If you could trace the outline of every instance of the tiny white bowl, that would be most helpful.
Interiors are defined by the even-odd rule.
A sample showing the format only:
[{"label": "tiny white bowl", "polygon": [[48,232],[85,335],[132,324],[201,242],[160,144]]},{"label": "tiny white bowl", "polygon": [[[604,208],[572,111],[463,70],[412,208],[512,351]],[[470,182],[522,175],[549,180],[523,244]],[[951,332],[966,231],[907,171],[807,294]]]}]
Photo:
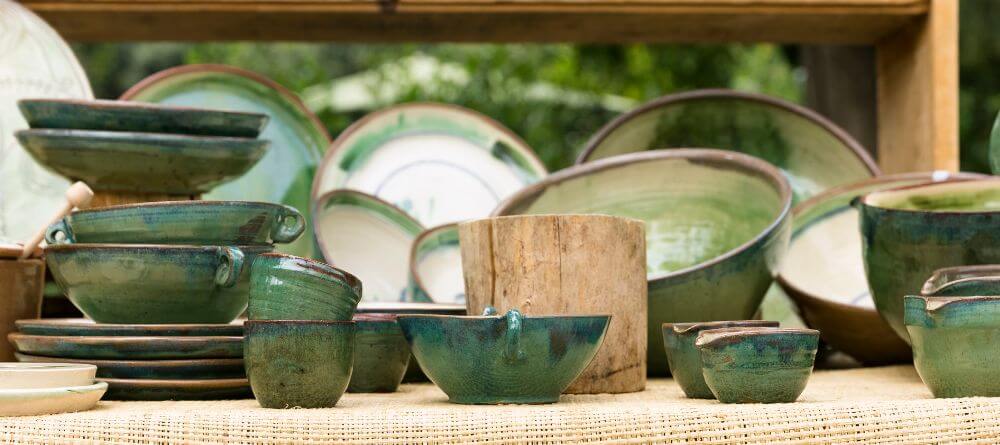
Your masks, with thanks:
[{"label": "tiny white bowl", "polygon": [[20,390],[85,386],[94,384],[97,369],[96,365],[86,364],[58,363],[27,363],[5,362],[0,364],[0,390]]}]

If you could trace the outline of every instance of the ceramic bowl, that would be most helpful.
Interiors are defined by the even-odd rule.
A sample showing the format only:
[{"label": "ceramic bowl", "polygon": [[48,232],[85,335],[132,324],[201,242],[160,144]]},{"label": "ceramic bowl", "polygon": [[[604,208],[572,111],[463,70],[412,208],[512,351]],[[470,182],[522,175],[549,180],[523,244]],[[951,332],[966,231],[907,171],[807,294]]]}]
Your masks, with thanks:
[{"label": "ceramic bowl", "polygon": [[565,169],[519,192],[496,209],[495,216],[524,214],[593,213],[627,217],[644,221],[646,227],[648,293],[648,369],[652,375],[666,375],[667,365],[660,343],[662,324],[666,322],[688,322],[751,319],[772,282],[789,237],[791,194],[787,179],[776,169],[762,160],[735,152],[699,149],[676,149],[627,154]]},{"label": "ceramic bowl", "polygon": [[246,322],[245,355],[246,369],[255,397],[263,408],[315,408],[334,407],[347,388],[352,374],[356,334],[354,321],[269,321],[251,320]]},{"label": "ceramic bowl", "polygon": [[18,107],[31,128],[46,128],[161,133],[192,135],[244,137],[256,138],[268,121],[268,116],[263,114],[181,107],[152,105],[133,102],[106,100],[40,99],[23,99],[18,102]]},{"label": "ceramic bowl", "polygon": [[1000,265],[978,265],[976,266],[961,266],[944,268],[936,270],[924,284],[921,290],[921,295],[928,296],[967,296],[1000,295]]},{"label": "ceramic bowl", "polygon": [[457,224],[449,224],[429,229],[423,232],[414,240],[410,253],[410,288],[415,300],[445,303],[466,304],[465,286],[462,266]]},{"label": "ceramic bowl", "polygon": [[10,333],[7,339],[15,345],[17,351],[24,354],[44,356],[84,359],[138,360],[224,358],[238,358],[242,356],[242,337],[201,337],[195,336],[173,337],[83,336],[45,336],[16,333]]},{"label": "ceramic bowl", "polygon": [[315,229],[320,248],[326,261],[354,274],[365,284],[364,302],[401,302],[414,300],[408,290],[409,270],[408,265],[411,243],[423,229],[418,222],[396,207],[373,196],[350,190],[338,190],[319,197],[313,212]]},{"label": "ceramic bowl", "polygon": [[84,386],[93,384],[97,369],[95,365],[85,364],[61,363],[6,363],[0,363],[0,390],[52,388],[74,386]]},{"label": "ceramic bowl", "polygon": [[904,320],[913,348],[914,364],[922,380],[935,397],[1000,397],[1000,366],[995,359],[1000,353],[1000,296],[943,297],[905,296],[904,301],[905,310]]},{"label": "ceramic bowl", "polygon": [[984,179],[967,181],[957,180],[898,188],[870,193],[855,202],[860,211],[864,262],[869,285],[876,307],[882,316],[899,336],[908,341],[908,336],[903,321],[903,296],[919,293],[923,284],[933,271],[945,267],[1000,263],[1000,231],[995,230],[1000,224],[1000,179]]},{"label": "ceramic bowl", "polygon": [[449,396],[449,402],[463,404],[540,404],[557,402],[561,393],[570,385],[592,360],[602,343],[611,317],[607,315],[579,316],[523,316],[515,309],[502,316],[463,316],[401,315],[398,319],[415,357],[428,377]]},{"label": "ceramic bowl", "polygon": [[662,338],[671,375],[684,392],[687,397],[692,398],[711,399],[715,397],[705,382],[703,375],[701,353],[694,345],[700,332],[707,330],[734,327],[778,327],[778,322],[758,320],[745,320],[743,321],[725,321],[690,323],[663,323],[662,328]]},{"label": "ceramic bowl", "polygon": [[238,201],[197,201],[159,202],[114,206],[85,210],[77,210],[47,228],[45,239],[50,244],[83,243],[224,245],[251,245],[264,246],[295,241],[305,229],[305,221],[302,215],[293,208],[276,204]]},{"label": "ceramic bowl", "polygon": [[45,249],[47,265],[56,281],[76,307],[88,317],[100,323],[229,323],[246,309],[249,291],[249,267],[244,267],[244,263],[251,263],[257,254],[271,251],[272,247],[239,247],[102,244],[69,244],[49,246]]},{"label": "ceramic bowl", "polygon": [[[407,314],[442,315],[467,315],[467,308],[465,304],[432,303],[420,302],[374,302],[370,303],[361,303],[356,310],[357,314],[376,313]],[[404,375],[403,382],[427,382],[428,380],[411,353],[408,367]]]},{"label": "ceramic bowl", "polygon": [[349,273],[321,262],[285,254],[269,253],[258,256],[251,268],[250,299],[247,314],[250,320],[312,320],[349,321],[362,297],[362,282]]},{"label": "ceramic bowl", "polygon": [[63,319],[45,318],[39,319],[16,320],[15,325],[18,331],[23,334],[50,336],[165,336],[173,337],[184,336],[243,336],[243,320],[236,320],[228,324],[112,324],[96,323],[92,320],[83,318],[69,318]]},{"label": "ceramic bowl", "polygon": [[238,358],[127,360],[53,357],[15,353],[16,360],[29,364],[63,363],[82,364],[96,366],[96,377],[105,378],[140,379],[180,379],[184,380],[246,378],[242,356]]},{"label": "ceramic bowl", "polygon": [[70,179],[84,181],[95,190],[108,191],[129,191],[142,190],[147,193],[161,193],[177,195],[195,195],[203,193],[243,175],[267,153],[269,141],[258,139],[164,134],[52,129],[30,129],[16,131],[16,136],[21,145],[35,160],[53,171]]},{"label": "ceramic bowl", "polygon": [[359,393],[381,393],[396,392],[408,367],[411,354],[409,346],[401,330],[394,314],[358,314],[353,317],[356,327],[353,371],[347,391]]},{"label": "ceramic bowl", "polygon": [[92,409],[105,394],[108,388],[108,384],[103,382],[92,382],[87,385],[51,388],[13,389],[0,390],[0,417],[15,416],[32,416],[82,411]]},{"label": "ceramic bowl", "polygon": [[819,332],[811,329],[777,328],[750,328],[738,327],[701,331],[695,344],[701,353],[705,381],[717,399],[724,403],[793,403],[803,391],[812,372],[818,346]]},{"label": "ceramic bowl", "polygon": [[193,400],[214,400],[247,399],[253,396],[251,391],[250,384],[246,378],[220,379],[202,379],[198,380],[184,379],[131,379],[101,378],[100,381],[108,384],[108,390],[104,398],[109,400],[142,401]]}]

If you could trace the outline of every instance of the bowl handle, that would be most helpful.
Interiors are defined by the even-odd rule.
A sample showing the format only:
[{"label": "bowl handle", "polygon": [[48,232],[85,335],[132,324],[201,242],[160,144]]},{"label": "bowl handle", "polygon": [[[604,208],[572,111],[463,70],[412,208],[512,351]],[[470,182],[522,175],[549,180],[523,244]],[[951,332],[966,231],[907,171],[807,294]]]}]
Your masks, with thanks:
[{"label": "bowl handle", "polygon": [[75,243],[74,235],[65,217],[50,225],[46,230],[45,235],[45,239],[48,244],[71,244]]},{"label": "bowl handle", "polygon": [[286,207],[281,210],[279,217],[275,221],[275,225],[272,230],[271,237],[275,243],[288,243],[297,239],[303,232],[305,228],[305,219],[298,211],[290,207]]},{"label": "bowl handle", "polygon": [[505,318],[507,324],[506,337],[506,350],[504,356],[509,363],[516,363],[524,360],[525,355],[521,348],[520,342],[523,328],[523,316],[517,309],[511,309],[506,313]]},{"label": "bowl handle", "polygon": [[244,254],[240,249],[232,247],[219,247],[219,264],[216,270],[215,283],[220,286],[225,287],[231,287],[235,285],[241,273],[244,262]]}]

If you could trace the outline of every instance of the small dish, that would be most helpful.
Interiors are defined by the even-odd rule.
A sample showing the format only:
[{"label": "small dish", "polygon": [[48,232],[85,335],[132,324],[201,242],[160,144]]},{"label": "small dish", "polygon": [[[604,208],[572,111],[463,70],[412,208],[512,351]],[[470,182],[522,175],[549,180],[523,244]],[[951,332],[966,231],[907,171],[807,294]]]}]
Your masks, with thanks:
[{"label": "small dish", "polygon": [[93,408],[106,392],[109,384],[101,382],[85,385],[65,387],[25,389],[0,389],[0,417],[9,416],[30,416],[84,411]]},{"label": "small dish", "polygon": [[524,316],[515,309],[502,316],[493,315],[475,316],[399,315],[398,321],[415,357],[428,377],[448,395],[450,402],[461,404],[541,404],[557,402],[562,392],[573,382],[592,360],[603,342],[611,316],[607,315],[577,316]]},{"label": "small dish", "polygon": [[398,323],[394,314],[376,314],[356,314],[353,319],[356,327],[353,370],[347,391],[357,393],[391,393],[397,390],[408,367],[411,354],[409,346]]},{"label": "small dish", "polygon": [[269,118],[265,114],[182,107],[152,105],[126,101],[58,99],[22,99],[16,103],[31,128],[45,128],[159,133],[194,135],[242,137],[257,138]]},{"label": "small dish", "polygon": [[226,379],[180,380],[136,379],[123,379],[101,378],[100,381],[108,385],[106,399],[111,400],[142,401],[191,400],[247,399],[252,397],[249,382],[246,378]]},{"label": "small dish", "polygon": [[795,401],[803,391],[812,372],[818,346],[819,332],[811,329],[779,328],[755,328],[738,327],[701,331],[695,345],[701,351],[704,378],[708,386],[719,401],[725,403],[790,403]]},{"label": "small dish", "polygon": [[68,363],[93,365],[97,367],[96,377],[105,378],[144,379],[180,379],[184,380],[242,378],[246,377],[242,358],[154,360],[123,360],[79,359],[60,357],[49,357],[15,353],[15,357],[19,362],[44,364],[45,363]]},{"label": "small dish", "polygon": [[246,370],[256,399],[263,408],[326,408],[335,406],[347,388],[351,378],[355,347],[355,321],[299,321],[251,320],[246,322],[245,354]]},{"label": "small dish", "polygon": [[[390,313],[399,315],[406,314],[443,315],[467,315],[468,311],[466,304],[433,303],[421,302],[371,302],[359,304],[356,313],[360,314],[375,313]],[[411,358],[402,382],[426,382],[428,380],[411,352]]]},{"label": "small dish", "polygon": [[12,333],[7,337],[15,346],[18,352],[31,355],[85,359],[113,359],[117,360],[160,359],[229,358],[239,358],[243,356],[242,337],[136,337],[118,336],[108,337],[42,336]]},{"label": "small dish", "polygon": [[967,296],[1000,295],[1000,265],[977,265],[975,266],[963,266],[949,267],[936,270],[924,284],[921,290],[921,296]]},{"label": "small dish", "polygon": [[663,323],[662,328],[662,335],[664,346],[671,375],[681,388],[688,398],[711,399],[715,397],[711,390],[705,382],[700,349],[695,347],[695,342],[702,331],[715,329],[735,327],[778,327],[778,322],[755,320],[745,320],[743,321],[725,321],[690,323]]},{"label": "small dish", "polygon": [[445,303],[465,304],[466,300],[462,263],[457,224],[449,224],[426,230],[415,238],[410,253],[410,288],[415,300]]},{"label": "small dish", "polygon": [[310,320],[349,321],[362,297],[362,283],[354,275],[321,262],[285,254],[269,253],[258,256],[251,268],[250,294],[247,315],[250,320]]},{"label": "small dish", "polygon": [[93,384],[97,369],[96,366],[87,364],[57,363],[13,363],[5,362],[0,364],[0,390],[23,389],[34,389],[84,386]]},{"label": "small dish", "polygon": [[16,320],[15,325],[19,333],[33,335],[72,336],[167,336],[171,337],[184,336],[243,336],[243,322],[239,320],[226,324],[110,324],[96,323],[90,319],[82,318],[53,319],[38,319]]},{"label": "small dish", "polygon": [[128,191],[142,190],[146,193],[162,193],[176,195],[198,195],[241,176],[253,167],[267,152],[269,141],[259,139],[141,133],[51,129],[18,130],[16,136],[21,144],[39,163],[69,179],[84,181],[96,191]]},{"label": "small dish", "polygon": [[50,244],[81,243],[216,245],[243,245],[266,246],[276,243],[288,243],[298,238],[305,228],[306,221],[296,209],[282,205],[257,202],[231,201],[196,201],[157,202],[114,206],[85,210],[77,210],[47,228],[45,239]]}]

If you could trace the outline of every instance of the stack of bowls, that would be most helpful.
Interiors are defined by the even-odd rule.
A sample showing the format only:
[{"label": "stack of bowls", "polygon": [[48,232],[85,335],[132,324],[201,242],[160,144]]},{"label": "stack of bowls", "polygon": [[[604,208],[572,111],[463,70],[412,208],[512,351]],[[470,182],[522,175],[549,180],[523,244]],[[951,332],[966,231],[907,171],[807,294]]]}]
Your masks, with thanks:
[{"label": "stack of bowls", "polygon": [[94,381],[96,368],[92,365],[66,364],[0,363],[0,416],[22,416],[51,414],[87,410],[95,406],[108,389],[108,383]]}]

